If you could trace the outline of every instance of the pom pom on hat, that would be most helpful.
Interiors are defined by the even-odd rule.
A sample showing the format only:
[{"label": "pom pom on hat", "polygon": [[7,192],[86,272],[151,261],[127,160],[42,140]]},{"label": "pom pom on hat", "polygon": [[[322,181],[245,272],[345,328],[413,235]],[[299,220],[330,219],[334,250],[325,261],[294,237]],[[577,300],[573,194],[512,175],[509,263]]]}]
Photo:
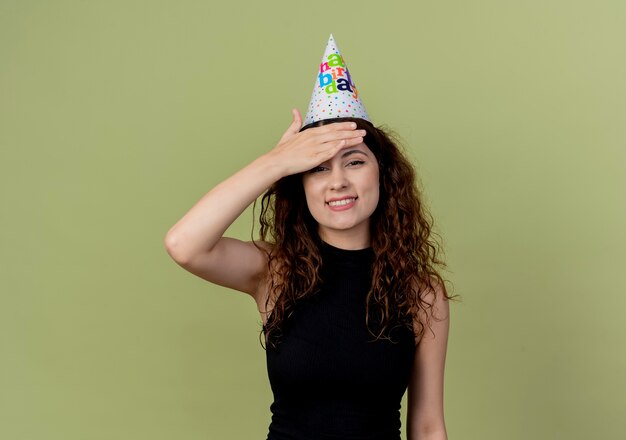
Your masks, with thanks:
[{"label": "pom pom on hat", "polygon": [[350,117],[363,119],[371,123],[353,79],[331,33],[324,54],[317,73],[315,84],[306,116],[303,123],[303,128],[321,120]]}]

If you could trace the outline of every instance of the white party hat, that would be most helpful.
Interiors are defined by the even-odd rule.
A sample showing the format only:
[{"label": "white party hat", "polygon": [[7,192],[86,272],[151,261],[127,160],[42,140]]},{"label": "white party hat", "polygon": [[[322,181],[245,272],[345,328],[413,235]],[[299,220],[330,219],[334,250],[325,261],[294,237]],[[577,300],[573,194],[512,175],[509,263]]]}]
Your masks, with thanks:
[{"label": "white party hat", "polygon": [[303,127],[321,120],[346,117],[360,118],[372,123],[363,105],[358,91],[354,83],[353,79],[331,33],[322,60],[319,66],[315,84],[306,116],[303,123]]}]

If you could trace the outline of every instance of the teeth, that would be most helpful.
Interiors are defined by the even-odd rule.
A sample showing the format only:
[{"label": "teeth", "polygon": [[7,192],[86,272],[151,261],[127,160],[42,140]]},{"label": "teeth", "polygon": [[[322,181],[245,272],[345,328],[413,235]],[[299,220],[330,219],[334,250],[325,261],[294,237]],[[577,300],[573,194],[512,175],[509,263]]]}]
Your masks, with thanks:
[{"label": "teeth", "polygon": [[356,199],[354,198],[347,198],[349,199],[345,199],[337,201],[331,201],[327,203],[331,206],[341,206],[346,205],[353,202]]}]

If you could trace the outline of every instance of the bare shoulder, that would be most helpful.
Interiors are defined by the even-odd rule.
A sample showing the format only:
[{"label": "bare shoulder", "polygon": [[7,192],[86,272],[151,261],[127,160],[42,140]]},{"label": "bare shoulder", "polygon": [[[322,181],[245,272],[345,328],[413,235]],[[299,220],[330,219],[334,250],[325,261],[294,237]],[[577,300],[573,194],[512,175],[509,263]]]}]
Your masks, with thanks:
[{"label": "bare shoulder", "polygon": [[435,278],[432,278],[431,285],[423,281],[416,284],[421,297],[426,303],[426,308],[422,307],[414,313],[414,317],[415,323],[414,328],[419,328],[420,324],[423,326],[423,334],[418,338],[416,337],[416,343],[420,343],[423,338],[434,338],[437,332],[434,330],[446,331],[449,324],[449,318],[450,310],[445,285]]}]

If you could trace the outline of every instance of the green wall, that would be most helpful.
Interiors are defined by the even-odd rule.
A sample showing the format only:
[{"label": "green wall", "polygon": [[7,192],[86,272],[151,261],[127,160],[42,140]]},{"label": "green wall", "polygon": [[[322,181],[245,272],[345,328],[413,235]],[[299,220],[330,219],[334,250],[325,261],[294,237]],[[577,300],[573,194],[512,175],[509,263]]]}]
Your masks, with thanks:
[{"label": "green wall", "polygon": [[[214,286],[182,270],[168,256],[162,243],[167,230],[210,188],[273,146],[290,122],[292,106],[305,112],[328,34],[334,33],[372,119],[399,132],[414,159],[446,251],[452,292],[463,296],[463,303],[453,304],[446,374],[445,406],[449,438],[466,440],[621,439],[625,434],[626,336],[626,196],[626,4],[622,1],[458,1],[354,2],[66,1],[0,0],[0,438],[13,440],[32,439],[264,439],[269,425],[271,396],[260,339],[260,319],[253,299],[243,294]],[[231,236],[249,239],[253,216],[249,210],[228,230]]]}]

